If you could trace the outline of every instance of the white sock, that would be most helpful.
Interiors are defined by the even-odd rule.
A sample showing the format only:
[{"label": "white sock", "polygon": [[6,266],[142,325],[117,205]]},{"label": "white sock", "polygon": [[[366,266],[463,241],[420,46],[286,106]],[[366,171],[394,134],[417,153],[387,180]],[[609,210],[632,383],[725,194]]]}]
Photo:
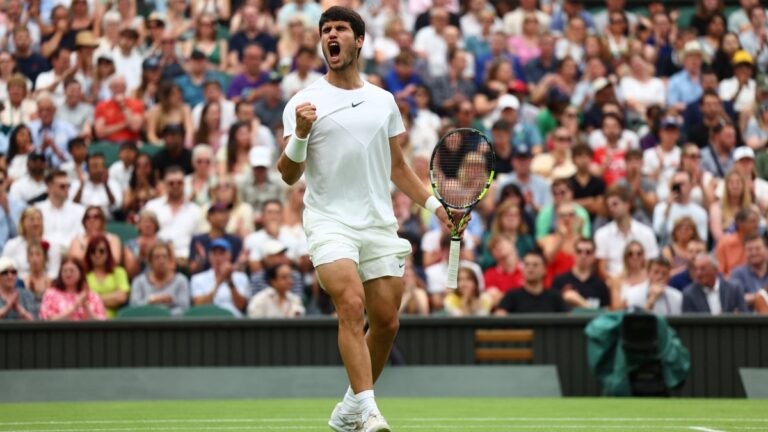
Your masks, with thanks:
[{"label": "white sock", "polygon": [[342,401],[342,413],[353,413],[359,411],[359,406],[357,398],[354,393],[350,386],[347,390]]},{"label": "white sock", "polygon": [[365,420],[371,413],[375,412],[379,412],[377,405],[374,398],[374,390],[367,390],[356,394],[357,400],[361,411],[363,420]]}]

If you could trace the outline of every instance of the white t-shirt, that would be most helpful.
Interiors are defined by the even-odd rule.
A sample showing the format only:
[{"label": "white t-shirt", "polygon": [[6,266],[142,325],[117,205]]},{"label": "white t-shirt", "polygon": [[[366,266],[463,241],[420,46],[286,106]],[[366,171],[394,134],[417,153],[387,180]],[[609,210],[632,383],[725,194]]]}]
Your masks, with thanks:
[{"label": "white t-shirt", "polygon": [[[215,278],[215,274],[213,268],[206,271],[193,275],[191,279],[190,285],[192,296],[196,297],[209,294],[214,288]],[[218,288],[212,302],[215,305],[230,311],[237,317],[242,317],[243,313],[234,304],[230,287],[223,282]],[[247,276],[241,272],[233,272],[231,278],[235,288],[240,295],[248,299],[249,295]]]},{"label": "white t-shirt", "polygon": [[295,106],[303,102],[311,102],[316,106],[318,118],[310,131],[305,173],[307,188],[304,198],[307,214],[337,221],[357,230],[375,226],[390,226],[397,223],[393,210],[390,194],[391,160],[389,139],[405,132],[405,128],[392,94],[367,82],[359,89],[347,90],[332,86],[324,77],[296,94],[287,104],[283,114],[284,136],[293,135],[296,124]]},{"label": "white t-shirt", "polygon": [[167,201],[167,197],[160,197],[150,201],[145,205],[145,209],[153,211],[156,215],[160,226],[158,237],[164,241],[172,242],[174,246],[174,251],[177,258],[188,258],[190,249],[191,238],[194,235],[202,217],[202,212],[198,206],[190,202],[184,203],[175,214],[173,213],[170,206]]},{"label": "white t-shirt", "polygon": [[[263,228],[246,236],[243,242],[243,248],[248,251],[248,261],[259,261],[264,258],[265,253],[264,248],[269,239],[273,239]],[[276,239],[286,246],[288,258],[295,262],[303,256],[308,255],[308,247],[305,239],[302,241],[296,238],[289,228],[281,227],[277,238]]]},{"label": "white t-shirt", "polygon": [[27,202],[32,199],[39,196],[47,191],[47,187],[44,181],[36,181],[30,175],[26,175],[18,179],[11,185],[9,195],[13,199],[18,201]]},{"label": "white t-shirt", "polygon": [[756,82],[754,79],[749,79],[747,83],[737,95],[739,88],[738,79],[735,77],[734,77],[721,81],[718,88],[718,93],[721,99],[725,101],[733,101],[734,111],[741,112],[749,109],[755,104]]},{"label": "white t-shirt", "polygon": [[674,173],[680,165],[681,151],[677,145],[669,152],[664,152],[660,145],[645,150],[643,154],[643,165],[642,172],[646,175],[653,175],[661,168],[657,182],[663,182],[668,183]]},{"label": "white t-shirt", "polygon": [[[664,291],[657,299],[653,305],[652,312],[659,315],[680,315],[682,312],[683,295],[680,291],[674,288],[667,286]],[[649,282],[645,282],[634,286],[624,291],[623,296],[627,303],[627,308],[640,308],[644,309],[648,298],[649,290]]]},{"label": "white t-shirt", "polygon": [[643,247],[646,259],[652,259],[658,257],[659,253],[659,249],[655,234],[651,228],[635,220],[632,220],[629,231],[626,236],[619,230],[617,223],[613,221],[598,229],[595,233],[594,237],[596,249],[596,258],[606,261],[608,274],[611,276],[618,276],[623,270],[623,255],[625,247],[629,242],[634,240],[640,242]]},{"label": "white t-shirt", "polygon": [[641,82],[631,76],[626,76],[620,80],[620,91],[625,99],[632,99],[646,105],[651,105],[655,104],[663,106],[666,104],[666,90],[663,81],[657,78],[652,78],[646,82]]},{"label": "white t-shirt", "polygon": [[[96,184],[86,178],[81,195],[80,204],[86,206],[100,206],[104,211],[107,219],[111,219],[111,211],[118,209],[122,206],[122,197],[123,191],[118,183],[113,179],[109,178],[106,184],[102,183]],[[71,185],[69,195],[70,199],[74,200],[80,188],[81,184],[79,180],[74,180]],[[110,203],[109,196],[106,189],[108,187],[114,198],[114,203]]]},{"label": "white t-shirt", "polygon": [[49,199],[36,204],[36,206],[41,212],[43,216],[44,232],[45,238],[51,242],[52,247],[58,247],[60,253],[65,253],[73,239],[84,231],[82,220],[86,209],[83,205],[74,202],[70,200],[65,201],[60,208],[56,208]]}]

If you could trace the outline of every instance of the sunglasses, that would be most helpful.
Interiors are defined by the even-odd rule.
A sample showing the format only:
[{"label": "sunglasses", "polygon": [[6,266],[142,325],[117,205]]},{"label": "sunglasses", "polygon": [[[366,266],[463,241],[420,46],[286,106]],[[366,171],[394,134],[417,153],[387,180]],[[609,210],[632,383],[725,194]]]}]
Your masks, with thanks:
[{"label": "sunglasses", "polygon": [[105,255],[107,252],[106,248],[97,248],[92,251],[92,255]]},{"label": "sunglasses", "polygon": [[0,276],[5,276],[10,274],[16,276],[18,272],[14,269],[8,269],[1,272],[0,271]]},{"label": "sunglasses", "polygon": [[209,159],[200,159],[196,160],[197,163],[206,164],[210,164],[211,162],[211,160]]},{"label": "sunglasses", "polygon": [[641,257],[645,254],[644,253],[643,251],[638,251],[634,250],[636,251],[629,251],[627,254],[628,257]]},{"label": "sunglasses", "polygon": [[179,186],[183,184],[183,181],[181,180],[175,180],[173,181],[166,181],[166,185],[167,184],[170,186]]},{"label": "sunglasses", "polygon": [[581,249],[577,248],[576,251],[577,254],[582,255],[591,255],[595,252],[594,251],[593,249]]},{"label": "sunglasses", "polygon": [[686,157],[694,159],[698,159],[702,157],[701,156],[699,153],[694,153],[692,154],[685,154],[685,158]]}]

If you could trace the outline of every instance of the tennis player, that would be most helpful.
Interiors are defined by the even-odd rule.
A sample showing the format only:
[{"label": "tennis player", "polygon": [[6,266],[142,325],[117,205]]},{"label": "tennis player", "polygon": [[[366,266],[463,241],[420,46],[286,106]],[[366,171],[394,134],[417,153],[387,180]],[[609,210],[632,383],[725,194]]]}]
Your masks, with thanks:
[{"label": "tennis player", "polygon": [[[310,257],[316,269],[321,285],[331,297],[336,307],[339,325],[338,343],[350,384],[343,401],[336,405],[329,421],[330,428],[339,432],[378,432],[391,430],[374,400],[374,383],[384,368],[399,326],[398,313],[402,295],[405,258],[411,251],[409,242],[397,236],[397,224],[390,198],[390,180],[410,198],[436,214],[444,225],[452,226],[445,210],[422,184],[405,161],[399,143],[405,128],[393,95],[361,79],[357,60],[364,40],[365,25],[361,17],[351,9],[332,6],[322,14],[319,23],[323,53],[329,67],[328,74],[295,95],[286,105],[283,116],[286,146],[278,162],[278,168],[285,182],[292,185],[305,173],[307,186],[303,222],[308,241]],[[364,316],[367,309],[369,330],[364,334]]]}]

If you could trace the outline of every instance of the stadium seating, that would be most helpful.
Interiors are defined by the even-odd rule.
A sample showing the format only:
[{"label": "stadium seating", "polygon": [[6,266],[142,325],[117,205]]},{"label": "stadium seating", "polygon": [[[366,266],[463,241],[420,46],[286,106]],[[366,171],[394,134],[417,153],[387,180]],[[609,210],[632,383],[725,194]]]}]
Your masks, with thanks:
[{"label": "stadium seating", "polygon": [[125,244],[129,241],[139,236],[137,228],[133,225],[125,222],[109,221],[106,225],[106,231],[113,234],[117,235],[120,239],[123,244]]},{"label": "stadium seating", "polygon": [[104,155],[105,161],[105,165],[109,166],[118,160],[119,145],[110,142],[98,141],[99,142],[94,142],[89,145],[88,150],[89,154],[100,153]]},{"label": "stadium seating", "polygon": [[157,305],[145,305],[143,306],[131,306],[121,309],[118,314],[118,319],[154,318],[171,318],[171,313],[169,309],[165,307]]},{"label": "stadium seating", "polygon": [[208,317],[212,318],[216,317],[221,318],[234,318],[234,315],[229,310],[210,304],[212,305],[205,305],[195,306],[189,309],[184,313],[184,317]]}]

